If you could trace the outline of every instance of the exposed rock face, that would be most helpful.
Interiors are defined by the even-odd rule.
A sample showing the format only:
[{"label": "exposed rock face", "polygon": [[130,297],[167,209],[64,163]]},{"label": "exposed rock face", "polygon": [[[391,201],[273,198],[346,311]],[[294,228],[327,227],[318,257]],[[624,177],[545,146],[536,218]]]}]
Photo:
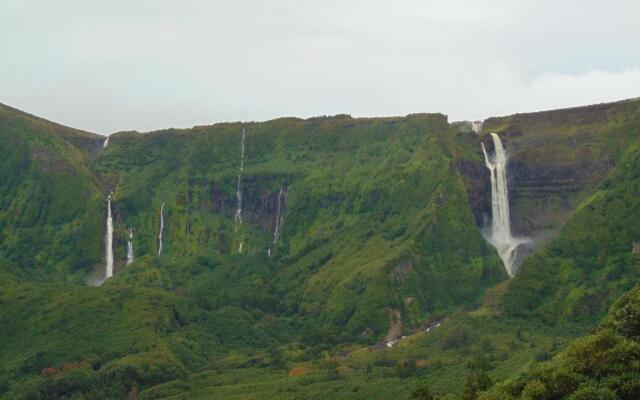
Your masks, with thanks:
[{"label": "exposed rock face", "polygon": [[514,252],[513,267],[512,272],[514,276],[517,274],[525,258],[535,250],[536,243],[532,241],[530,242],[525,242],[518,245]]},{"label": "exposed rock face", "polygon": [[485,129],[499,131],[508,155],[508,177],[512,228],[514,235],[525,235],[544,242],[557,232],[580,201],[587,197],[599,182],[606,176],[613,166],[610,156],[610,150],[606,145],[601,131],[607,119],[615,110],[615,103],[604,106],[582,107],[575,109],[560,110],[490,119],[485,122]]},{"label": "exposed rock face", "polygon": [[518,158],[517,153],[509,165],[510,202],[514,205],[512,215],[512,227],[514,234],[546,239],[556,231],[564,222],[564,218],[573,211],[578,201],[604,178],[613,165],[609,160],[594,160],[590,162],[578,162],[571,164],[556,164],[544,165],[528,163]]},{"label": "exposed rock face", "polygon": [[[264,232],[274,232],[278,215],[278,206],[279,188],[277,184],[282,178],[271,176],[264,176],[244,175],[242,179],[243,194],[242,199],[242,207],[243,223],[260,226]],[[237,206],[235,193],[225,190],[225,186],[229,187],[228,182],[212,182],[204,180],[190,182],[191,188],[187,194],[190,208],[197,207],[198,210],[226,216],[233,217]]]},{"label": "exposed rock face", "polygon": [[270,183],[276,180],[273,179],[248,175],[243,183],[244,191],[244,197],[243,212],[245,221],[250,224],[261,226],[264,232],[274,232],[276,228],[278,216],[278,208],[279,188],[272,188]]},{"label": "exposed rock face", "polygon": [[491,214],[491,192],[489,172],[485,166],[483,161],[461,159],[456,161],[456,167],[462,176],[467,187],[469,199],[474,217],[478,227],[485,227],[489,225]]},{"label": "exposed rock face", "polygon": [[389,316],[389,330],[385,338],[385,342],[389,342],[400,337],[402,333],[402,320],[401,315],[399,311],[391,308],[387,309]]},{"label": "exposed rock face", "polygon": [[[620,133],[607,131],[606,124],[616,118],[623,109],[636,106],[628,101],[590,106],[485,119],[482,128],[483,132],[497,132],[501,138],[508,157],[507,174],[512,235],[533,237],[534,242],[520,247],[516,253],[520,261],[538,245],[545,242],[558,232],[567,218],[607,175],[613,167],[611,152],[606,136]],[[489,176],[481,158],[475,159],[467,157],[456,160],[456,166],[464,179],[477,225],[481,228],[488,226],[491,215]],[[492,152],[492,145],[486,133],[477,136],[477,149],[483,141],[488,152]],[[465,137],[466,143],[474,139]]]},{"label": "exposed rock face", "polygon": [[405,261],[397,264],[392,268],[391,273],[391,277],[395,280],[399,281],[407,277],[413,269],[413,265],[410,261]]}]

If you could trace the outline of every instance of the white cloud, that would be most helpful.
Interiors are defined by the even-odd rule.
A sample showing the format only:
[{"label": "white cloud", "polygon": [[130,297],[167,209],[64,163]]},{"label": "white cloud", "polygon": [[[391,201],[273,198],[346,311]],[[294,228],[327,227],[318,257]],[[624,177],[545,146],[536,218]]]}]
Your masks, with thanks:
[{"label": "white cloud", "polygon": [[640,51],[640,26],[636,23],[640,2],[620,0],[614,6],[594,1],[510,1],[434,0],[376,1],[350,0],[336,1],[284,0],[266,2],[257,0],[223,1],[83,1],[79,0],[35,1],[4,0],[0,7],[0,101],[69,125],[104,133],[126,129],[144,130],[209,123],[225,120],[260,120],[286,115],[307,116],[345,112],[360,116],[405,114],[412,112],[444,112],[452,119],[466,119],[583,104],[640,96]]}]

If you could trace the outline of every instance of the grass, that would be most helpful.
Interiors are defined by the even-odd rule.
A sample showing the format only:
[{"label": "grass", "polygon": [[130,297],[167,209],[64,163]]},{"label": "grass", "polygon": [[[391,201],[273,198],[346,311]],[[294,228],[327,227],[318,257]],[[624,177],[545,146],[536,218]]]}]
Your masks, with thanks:
[{"label": "grass", "polygon": [[[461,160],[482,165],[478,135],[454,130],[440,114],[424,114],[382,119],[355,119],[345,116],[304,120],[282,119],[263,123],[229,124],[148,133],[124,132],[113,135],[108,148],[102,150],[99,138],[0,108],[0,172],[9,178],[0,182],[0,395],[4,398],[119,398],[136,395],[141,398],[407,398],[416,386],[425,380],[436,394],[461,393],[479,358],[495,382],[523,374],[567,348],[572,339],[589,331],[614,300],[637,281],[637,255],[631,254],[632,243],[640,234],[630,220],[636,219],[637,175],[640,153],[632,130],[639,125],[636,103],[622,103],[603,116],[592,110],[570,111],[565,121],[554,113],[487,121],[485,129],[499,129],[517,162],[574,166],[585,160],[615,160],[615,167],[569,196],[533,187],[557,207],[547,214],[530,214],[552,219],[567,214],[566,223],[548,225],[561,233],[526,262],[517,278],[508,281],[498,256],[479,234],[469,200],[480,186],[459,170]],[[102,266],[105,193],[114,189],[116,275],[99,289],[82,285],[87,275]],[[242,174],[244,224],[236,227],[234,220],[242,127],[247,131],[245,168]],[[393,349],[378,345],[388,332],[393,318],[405,337]],[[156,257],[160,206],[165,203],[164,255]],[[127,228],[133,228],[136,262],[125,265]],[[284,227],[275,244],[273,235],[278,207],[284,207]],[[516,220],[532,202],[526,196],[514,199]],[[421,330],[435,320],[442,325],[427,334]],[[287,188],[286,204],[278,204],[280,188]],[[246,251],[237,254],[241,240]]]}]

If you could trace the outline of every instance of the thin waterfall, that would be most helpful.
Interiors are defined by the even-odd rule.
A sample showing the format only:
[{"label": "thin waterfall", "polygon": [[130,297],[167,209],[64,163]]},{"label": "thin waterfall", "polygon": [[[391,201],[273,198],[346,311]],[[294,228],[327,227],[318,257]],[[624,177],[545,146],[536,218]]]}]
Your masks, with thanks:
[{"label": "thin waterfall", "polygon": [[113,251],[113,225],[111,205],[112,193],[110,193],[107,198],[107,213],[106,228],[105,245],[106,249],[105,254],[105,280],[113,276],[113,258],[114,260]]},{"label": "thin waterfall", "polygon": [[507,157],[499,136],[495,133],[491,133],[494,145],[495,153],[493,158],[490,158],[485,149],[484,143],[481,143],[482,150],[484,155],[485,165],[490,170],[492,214],[492,222],[490,232],[486,238],[497,250],[499,255],[503,262],[506,270],[509,276],[514,276],[515,272],[516,250],[520,244],[529,242],[529,239],[519,238],[514,238],[511,232],[507,177],[506,179]]},{"label": "thin waterfall", "polygon": [[242,225],[242,189],[241,184],[242,174],[244,167],[245,142],[245,127],[242,131],[241,148],[241,153],[240,168],[237,181],[237,208],[235,216],[235,231],[237,232],[238,228],[238,224]]},{"label": "thin waterfall", "polygon": [[109,137],[108,137],[104,140],[103,144],[103,148],[107,148],[107,147],[109,143]]},{"label": "thin waterfall", "polygon": [[243,241],[240,241],[238,249],[238,253],[240,254],[242,253],[243,245]]},{"label": "thin waterfall", "polygon": [[160,213],[160,226],[158,238],[158,256],[162,255],[163,247],[163,239],[164,221],[164,217],[163,212],[165,203],[163,201],[161,206]]},{"label": "thin waterfall", "polygon": [[273,244],[275,244],[281,232],[284,216],[284,208],[287,194],[287,190],[281,186],[278,196],[277,203],[276,225],[275,226],[273,238]]},{"label": "thin waterfall", "polygon": [[126,259],[127,259],[126,263],[127,265],[131,264],[134,260],[133,243],[133,232],[132,228],[128,228],[128,233],[127,252]]},{"label": "thin waterfall", "polygon": [[473,121],[472,124],[472,131],[477,134],[481,133],[483,122],[484,121]]}]

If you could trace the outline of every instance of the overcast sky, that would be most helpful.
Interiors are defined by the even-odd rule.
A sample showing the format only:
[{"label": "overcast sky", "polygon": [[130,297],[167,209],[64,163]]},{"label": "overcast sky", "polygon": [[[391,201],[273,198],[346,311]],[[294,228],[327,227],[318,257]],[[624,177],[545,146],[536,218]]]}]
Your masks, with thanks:
[{"label": "overcast sky", "polygon": [[417,112],[443,112],[452,120],[483,119],[490,116],[603,102],[640,96],[640,0],[591,1],[503,0],[384,1],[258,0],[211,1],[111,0],[0,0],[0,102],[70,126],[104,134],[120,130],[147,130],[242,120],[263,120],[283,116],[309,116],[347,113],[357,116],[402,115]]}]

